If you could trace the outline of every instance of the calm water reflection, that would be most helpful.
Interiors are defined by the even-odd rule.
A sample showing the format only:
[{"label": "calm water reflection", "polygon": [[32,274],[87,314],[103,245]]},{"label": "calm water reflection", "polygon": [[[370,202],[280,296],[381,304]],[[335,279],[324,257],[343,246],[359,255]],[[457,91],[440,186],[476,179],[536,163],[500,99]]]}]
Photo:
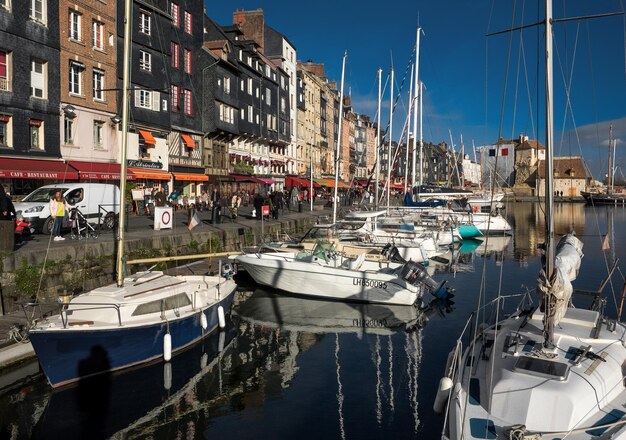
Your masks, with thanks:
[{"label": "calm water reflection", "polygon": [[[223,437],[242,438],[415,438],[438,438],[442,421],[431,410],[436,389],[448,353],[471,312],[476,308],[479,289],[484,289],[486,299],[495,297],[500,289],[511,294],[534,286],[540,263],[537,245],[543,242],[543,213],[538,205],[526,203],[507,206],[507,214],[516,232],[511,237],[492,237],[482,242],[467,243],[458,251],[444,256],[429,268],[457,289],[454,303],[432,302],[424,312],[411,308],[336,303],[276,295],[268,291],[248,289],[238,296],[232,327],[175,357],[169,367],[160,363],[112,376],[103,382],[52,393],[41,377],[30,367],[32,375],[16,382],[14,377],[0,377],[0,438],[115,438],[186,439]],[[575,287],[594,290],[607,273],[606,267],[626,249],[626,236],[618,233],[626,227],[626,210],[609,208],[595,209],[578,204],[556,205],[557,232],[564,233],[574,228],[585,244],[582,274]],[[623,281],[616,275],[606,292],[610,310],[616,310]],[[613,224],[609,250],[600,249],[609,224]]]}]

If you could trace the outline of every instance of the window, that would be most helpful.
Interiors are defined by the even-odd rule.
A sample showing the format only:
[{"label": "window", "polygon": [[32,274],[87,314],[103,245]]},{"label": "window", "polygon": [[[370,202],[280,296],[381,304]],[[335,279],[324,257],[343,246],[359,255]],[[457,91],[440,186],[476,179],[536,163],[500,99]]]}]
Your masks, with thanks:
[{"label": "window", "polygon": [[184,28],[186,33],[191,35],[192,33],[192,14],[185,10],[184,15]]},{"label": "window", "polygon": [[179,101],[180,94],[180,90],[179,86],[175,85],[171,85],[171,108],[172,112],[178,112],[180,108]]},{"label": "window", "polygon": [[30,18],[43,24],[46,24],[46,6],[47,0],[30,0]]},{"label": "window", "polygon": [[171,4],[171,10],[172,22],[173,26],[178,27],[180,27],[180,9],[178,4],[173,2]]},{"label": "window", "polygon": [[82,73],[84,69],[84,65],[76,62],[70,61],[69,82],[69,94],[80,95],[82,94]]},{"label": "window", "polygon": [[66,117],[65,119],[64,117],[64,144],[71,145],[74,143],[74,120]]},{"label": "window", "polygon": [[191,90],[185,89],[183,93],[184,95],[184,110],[185,114],[190,116],[193,115],[192,101],[192,97]]},{"label": "window", "polygon": [[2,9],[10,12],[11,10],[11,0],[0,0],[0,10],[2,10]]},{"label": "window", "polygon": [[245,120],[245,111],[242,107],[240,110],[240,118],[241,120]]},{"label": "window", "polygon": [[245,81],[242,79],[240,82],[240,90],[243,92],[245,89]]},{"label": "window", "polygon": [[94,148],[98,149],[102,149],[103,147],[104,122],[102,121],[94,121],[93,130],[93,134]]},{"label": "window", "polygon": [[33,59],[31,62],[31,97],[46,99],[47,97],[46,83],[47,81],[47,63],[41,60]]},{"label": "window", "polygon": [[225,94],[230,94],[230,84],[231,82],[229,77],[224,77],[223,84],[223,90]]},{"label": "window", "polygon": [[35,149],[44,150],[43,133],[43,121],[31,119],[29,120],[30,138],[30,148]]},{"label": "window", "polygon": [[248,122],[252,123],[253,121],[253,108],[250,104],[248,107]]},{"label": "window", "polygon": [[220,121],[221,121],[232,124],[234,123],[234,108],[231,107],[221,103],[219,105],[219,117]]},{"label": "window", "polygon": [[81,41],[82,39],[81,25],[82,15],[76,11],[70,9],[69,14],[69,39],[76,41]]},{"label": "window", "polygon": [[265,97],[266,103],[267,105],[271,105],[271,90],[268,88],[266,88],[266,92]]},{"label": "window", "polygon": [[248,78],[247,80],[248,84],[248,94],[251,95],[252,95],[253,83],[252,78]]},{"label": "window", "polygon": [[177,68],[181,67],[180,66],[180,45],[174,42],[171,42],[171,63],[172,67]]},{"label": "window", "polygon": [[10,75],[11,69],[11,52],[0,50],[0,91],[11,91],[11,79]]},{"label": "window", "polygon": [[144,11],[140,11],[140,15],[139,30],[143,33],[149,35],[151,34],[151,18],[150,14]]},{"label": "window", "polygon": [[281,97],[280,102],[280,111],[284,113],[286,110],[286,102],[285,97]]},{"label": "window", "polygon": [[100,101],[104,101],[104,72],[99,70],[93,69],[93,96],[94,100]]},{"label": "window", "polygon": [[192,72],[192,53],[189,49],[184,49],[184,71],[189,74],[193,73]]},{"label": "window", "polygon": [[136,91],[135,104],[138,107],[149,109],[152,109],[152,93],[149,91],[141,89]]},{"label": "window", "polygon": [[104,50],[104,24],[98,21],[94,20],[92,24],[92,45],[94,49]]},{"label": "window", "polygon": [[151,70],[151,54],[145,51],[140,50],[140,55],[139,66],[141,70],[144,70],[150,72]]},{"label": "window", "polygon": [[12,142],[11,127],[12,129],[11,122],[11,117],[7,115],[0,114],[0,145],[7,147],[11,147]]}]

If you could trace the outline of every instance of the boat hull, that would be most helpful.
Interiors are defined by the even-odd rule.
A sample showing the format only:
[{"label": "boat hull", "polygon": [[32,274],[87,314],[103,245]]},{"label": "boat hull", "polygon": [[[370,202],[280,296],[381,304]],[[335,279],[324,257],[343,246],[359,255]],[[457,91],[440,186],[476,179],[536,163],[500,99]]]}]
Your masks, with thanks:
[{"label": "boat hull", "polygon": [[[94,375],[119,370],[154,360],[163,356],[164,348],[163,338],[170,330],[172,353],[180,350],[205,337],[218,327],[218,307],[221,305],[227,314],[230,310],[236,289],[234,287],[222,300],[202,309],[176,319],[138,326],[88,330],[83,328],[50,330],[31,330],[30,339],[41,366],[51,386],[55,388],[70,384]],[[201,314],[205,314],[207,321],[207,327],[204,331],[201,324]]]},{"label": "boat hull", "polygon": [[260,258],[255,255],[241,255],[236,258],[239,265],[244,268],[258,284],[271,287],[291,293],[336,300],[372,303],[407,305],[414,305],[422,295],[422,289],[405,283],[394,276],[365,272],[338,269],[307,262],[290,261],[286,259]]}]

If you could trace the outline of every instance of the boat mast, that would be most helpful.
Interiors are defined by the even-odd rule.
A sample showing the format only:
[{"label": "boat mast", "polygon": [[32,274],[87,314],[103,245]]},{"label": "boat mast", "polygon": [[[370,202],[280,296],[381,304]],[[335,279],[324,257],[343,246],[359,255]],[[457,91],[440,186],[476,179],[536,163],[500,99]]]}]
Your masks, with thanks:
[{"label": "boat mast", "polygon": [[[546,76],[546,149],[545,172],[545,195],[546,241],[545,246],[546,256],[545,273],[548,281],[552,279],[554,268],[555,247],[554,238],[554,228],[553,205],[554,200],[553,163],[553,48],[552,21],[552,0],[546,0],[545,27],[546,27],[545,50]],[[554,318],[549,297],[545,297],[544,332],[544,348],[550,349],[554,347]]]},{"label": "boat mast", "polygon": [[390,200],[390,192],[391,174],[393,162],[392,157],[392,132],[393,110],[393,94],[394,76],[394,72],[393,67],[391,67],[390,78],[390,109],[389,132],[388,146],[387,169],[387,214],[389,214]]},{"label": "boat mast", "polygon": [[420,119],[419,124],[419,149],[420,147],[419,156],[420,167],[419,182],[420,186],[424,185],[423,184],[423,170],[424,172],[423,157],[424,153],[423,148],[423,136],[422,132],[423,124],[423,82],[419,81],[419,115]]},{"label": "boat mast", "polygon": [[313,210],[313,172],[313,168],[314,160],[313,162],[314,145],[316,141],[316,134],[317,124],[316,126],[317,118],[317,106],[314,106],[314,120],[313,137],[313,141],[311,145],[310,158],[310,193],[309,191],[310,197],[310,207],[311,213]]},{"label": "boat mast", "polygon": [[[404,189],[404,195],[407,191],[408,181],[409,152],[411,129],[411,112],[415,112],[414,106],[413,95],[413,72],[414,66],[411,66],[410,86],[409,95],[409,105],[407,119],[407,126],[408,124],[405,156]],[[413,147],[415,147],[415,136],[413,136],[414,140]],[[413,135],[415,130],[415,126],[413,126]]]},{"label": "boat mast", "polygon": [[377,136],[376,143],[375,160],[376,168],[375,172],[376,176],[375,181],[375,209],[378,210],[379,202],[379,192],[380,170],[380,155],[379,151],[381,146],[380,138],[381,128],[381,114],[382,74],[382,70],[380,67],[378,70],[378,88],[377,123]]},{"label": "boat mast", "polygon": [[614,180],[613,167],[614,148],[612,152],[612,145],[613,141],[612,136],[612,124],[610,124],[609,136],[608,149],[608,159],[607,182],[607,194],[611,194],[613,191],[612,184],[614,187]]},{"label": "boat mast", "polygon": [[126,180],[127,178],[127,154],[129,109],[130,77],[130,52],[132,36],[131,33],[132,13],[131,0],[125,0],[124,48],[122,99],[122,136],[121,159],[120,194],[120,205],[118,227],[117,258],[116,264],[117,280],[117,286],[122,288],[124,279],[125,271],[124,244],[125,234],[124,226],[125,222]]},{"label": "boat mast", "polygon": [[338,139],[336,148],[335,161],[335,174],[333,206],[333,224],[336,224],[337,208],[338,186],[338,180],[340,160],[340,152],[342,132],[343,118],[343,102],[344,86],[345,66],[347,55],[347,50],[346,50],[343,57],[340,90],[339,124],[338,135]]},{"label": "boat mast", "polygon": [[[420,43],[420,36],[423,30],[418,25],[416,33],[416,65],[414,83],[415,84],[414,91],[413,102],[415,102],[413,117],[413,125],[414,135],[412,159],[412,178],[411,182],[413,187],[416,186],[416,145],[417,117],[417,101],[419,95],[420,103],[420,111],[419,109],[420,117],[419,134],[420,156],[420,164],[421,162],[421,135],[422,131],[421,122],[421,84],[419,81],[419,65]],[[422,172],[420,168],[420,186],[422,183]]]}]

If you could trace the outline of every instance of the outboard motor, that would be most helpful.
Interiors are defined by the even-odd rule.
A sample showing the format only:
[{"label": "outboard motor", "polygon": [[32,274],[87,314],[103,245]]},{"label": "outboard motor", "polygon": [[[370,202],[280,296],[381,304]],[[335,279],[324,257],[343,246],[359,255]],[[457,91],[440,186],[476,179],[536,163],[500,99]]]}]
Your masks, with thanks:
[{"label": "outboard motor", "polygon": [[406,263],[406,260],[401,257],[397,248],[390,243],[384,246],[381,253],[388,260],[392,262],[402,264]]},{"label": "outboard motor", "polygon": [[414,285],[421,284],[425,286],[430,290],[431,294],[437,298],[444,299],[452,297],[451,289],[445,287],[446,281],[438,283],[431,277],[428,274],[425,268],[422,264],[410,260],[402,266],[399,272],[399,277]]}]

